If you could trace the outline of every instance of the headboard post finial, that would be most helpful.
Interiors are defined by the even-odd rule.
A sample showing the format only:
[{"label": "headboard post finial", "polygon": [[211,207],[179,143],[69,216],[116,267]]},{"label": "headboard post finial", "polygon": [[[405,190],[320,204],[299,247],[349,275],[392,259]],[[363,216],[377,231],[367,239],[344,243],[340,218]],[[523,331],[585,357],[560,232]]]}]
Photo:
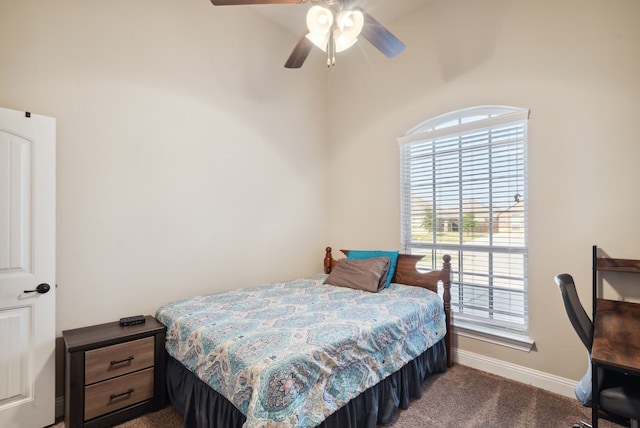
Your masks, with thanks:
[{"label": "headboard post finial", "polygon": [[451,296],[450,292],[451,284],[451,256],[447,254],[442,256],[443,262],[443,267],[441,271],[442,275],[441,279],[443,284],[443,299],[445,303],[445,307],[450,307]]},{"label": "headboard post finial", "polygon": [[324,271],[327,275],[331,272],[332,266],[332,248],[330,247],[326,247],[326,252],[324,260]]}]

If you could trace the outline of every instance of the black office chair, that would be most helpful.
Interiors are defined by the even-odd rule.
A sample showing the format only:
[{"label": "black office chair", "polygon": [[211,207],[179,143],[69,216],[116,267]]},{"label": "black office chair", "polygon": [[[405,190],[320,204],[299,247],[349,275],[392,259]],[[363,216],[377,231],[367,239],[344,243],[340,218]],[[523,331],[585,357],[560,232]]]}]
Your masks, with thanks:
[{"label": "black office chair", "polygon": [[[614,371],[599,369],[598,374],[598,382],[600,386],[599,407],[608,412],[630,419],[630,428],[638,428],[638,420],[640,420],[640,378],[626,375],[622,373]],[[591,369],[591,352],[593,337],[593,324],[583,307],[579,299],[572,276],[568,274],[555,275],[555,281],[560,289],[564,305],[572,325],[588,351],[588,368],[587,372],[575,387],[576,398],[585,406],[591,407],[592,386]],[[580,426],[591,426],[581,421]]]}]

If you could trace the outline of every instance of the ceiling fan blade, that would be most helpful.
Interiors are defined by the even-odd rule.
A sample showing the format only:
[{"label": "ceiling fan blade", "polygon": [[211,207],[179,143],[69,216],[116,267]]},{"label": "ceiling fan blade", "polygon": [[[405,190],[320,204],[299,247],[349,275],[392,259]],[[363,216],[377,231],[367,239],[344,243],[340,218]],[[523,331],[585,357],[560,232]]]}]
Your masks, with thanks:
[{"label": "ceiling fan blade", "polygon": [[305,33],[300,39],[294,48],[287,61],[285,64],[285,68],[295,69],[297,68],[301,68],[306,59],[313,47],[313,43],[307,38]]},{"label": "ceiling fan blade", "polygon": [[302,3],[302,0],[211,0],[212,4],[217,6],[230,5],[244,5],[267,4],[285,4]]},{"label": "ceiling fan blade", "polygon": [[361,8],[354,8],[360,11],[364,16],[364,26],[361,35],[364,37],[388,58],[393,58],[404,50],[405,46],[402,42],[386,29],[383,25]]}]

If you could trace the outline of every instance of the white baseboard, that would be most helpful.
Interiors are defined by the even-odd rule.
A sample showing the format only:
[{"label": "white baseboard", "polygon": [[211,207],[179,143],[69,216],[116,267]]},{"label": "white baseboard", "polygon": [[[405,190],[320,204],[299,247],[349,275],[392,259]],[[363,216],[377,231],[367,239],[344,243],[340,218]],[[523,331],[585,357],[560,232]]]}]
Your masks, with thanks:
[{"label": "white baseboard", "polygon": [[574,389],[577,381],[565,378],[492,358],[470,352],[464,350],[454,349],[454,361],[460,364],[507,378],[516,381],[537,387],[571,398],[575,398]]}]

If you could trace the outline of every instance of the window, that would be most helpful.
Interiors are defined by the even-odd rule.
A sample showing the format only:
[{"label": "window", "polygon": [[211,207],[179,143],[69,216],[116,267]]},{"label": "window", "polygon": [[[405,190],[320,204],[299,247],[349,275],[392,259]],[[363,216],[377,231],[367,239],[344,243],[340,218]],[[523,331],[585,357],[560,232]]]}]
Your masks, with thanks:
[{"label": "window", "polygon": [[401,227],[403,251],[426,256],[421,262],[426,269],[439,269],[443,254],[452,256],[452,308],[455,327],[501,335],[526,336],[528,331],[527,286],[527,179],[526,150],[528,110],[501,106],[481,106],[457,111],[428,120],[399,138],[401,170]]}]

